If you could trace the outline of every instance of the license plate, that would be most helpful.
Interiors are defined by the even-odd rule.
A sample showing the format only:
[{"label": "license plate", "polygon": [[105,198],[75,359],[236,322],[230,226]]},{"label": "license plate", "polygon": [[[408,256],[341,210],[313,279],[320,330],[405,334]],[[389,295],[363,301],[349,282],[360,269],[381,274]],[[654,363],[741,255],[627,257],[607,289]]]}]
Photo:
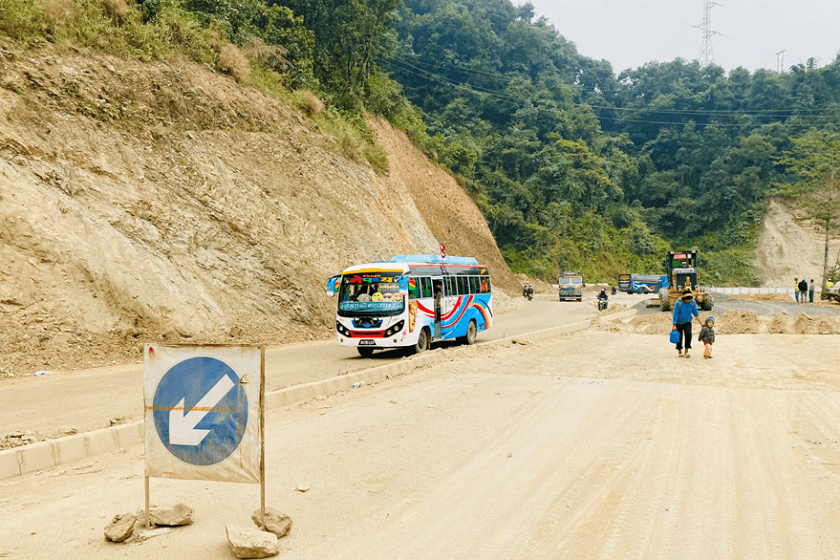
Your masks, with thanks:
[{"label": "license plate", "polygon": [[370,339],[363,339],[359,341],[359,345],[362,346],[371,346],[375,345],[375,341]]}]

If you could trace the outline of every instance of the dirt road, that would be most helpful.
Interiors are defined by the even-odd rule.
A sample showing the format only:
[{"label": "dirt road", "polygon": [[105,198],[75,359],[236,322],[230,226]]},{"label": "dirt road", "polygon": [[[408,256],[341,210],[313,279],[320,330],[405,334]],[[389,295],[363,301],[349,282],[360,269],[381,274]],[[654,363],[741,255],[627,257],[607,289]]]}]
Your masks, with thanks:
[{"label": "dirt road", "polygon": [[[295,522],[291,535],[281,541],[281,559],[613,559],[815,559],[840,557],[840,364],[837,354],[839,335],[720,335],[713,360],[679,359],[663,335],[592,330],[540,344],[446,350],[453,359],[373,386],[269,412],[267,420],[267,504],[288,513]],[[10,558],[73,559],[232,558],[224,537],[224,524],[249,524],[248,514],[260,505],[257,486],[152,479],[152,502],[163,503],[182,501],[195,508],[196,524],[133,546],[106,544],[101,531],[112,515],[137,509],[143,504],[143,449],[139,447],[63,469],[0,482],[0,556]],[[305,494],[294,489],[301,483],[312,487]]]},{"label": "dirt road", "polygon": [[[0,438],[13,431],[33,431],[41,434],[58,433],[67,426],[84,432],[108,426],[111,418],[136,419],[142,418],[143,366],[139,362],[108,367],[5,379],[0,382]],[[368,359],[361,358],[353,348],[341,347],[333,339],[269,348],[266,353],[267,391],[308,382],[325,379],[353,371],[399,360],[404,355],[398,352],[378,352]],[[494,327],[478,336],[479,343],[551,327],[577,322],[594,315],[596,311],[592,301],[560,303],[546,294],[531,302],[517,300],[506,302],[506,312],[497,314]]]}]

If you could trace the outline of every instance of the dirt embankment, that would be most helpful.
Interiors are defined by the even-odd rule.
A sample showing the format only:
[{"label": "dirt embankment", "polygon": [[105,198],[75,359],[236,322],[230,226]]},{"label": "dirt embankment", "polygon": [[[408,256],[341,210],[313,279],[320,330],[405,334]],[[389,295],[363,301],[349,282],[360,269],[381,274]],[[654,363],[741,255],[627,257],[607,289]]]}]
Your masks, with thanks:
[{"label": "dirt embankment", "polygon": [[[794,277],[813,279],[820,285],[822,281],[825,247],[825,232],[811,221],[805,220],[798,216],[788,204],[779,199],[771,199],[758,242],[758,247],[755,254],[754,264],[763,286],[794,288]],[[829,249],[829,267],[833,266],[840,254],[840,236],[832,232]]]},{"label": "dirt embankment", "polygon": [[519,286],[506,266],[478,209],[453,179],[436,167],[400,133],[381,121],[372,123],[390,158],[390,172],[385,176],[330,149],[335,140],[300,113],[258,91],[202,66],[180,61],[142,63],[50,45],[25,52],[5,43],[0,46],[0,176],[0,377],[27,374],[39,369],[68,369],[136,359],[142,341],[260,341],[272,344],[329,335],[334,321],[334,302],[324,295],[325,279],[349,265],[405,253],[438,252],[437,240],[445,241],[449,254],[473,255],[490,266],[498,287],[515,290]]}]

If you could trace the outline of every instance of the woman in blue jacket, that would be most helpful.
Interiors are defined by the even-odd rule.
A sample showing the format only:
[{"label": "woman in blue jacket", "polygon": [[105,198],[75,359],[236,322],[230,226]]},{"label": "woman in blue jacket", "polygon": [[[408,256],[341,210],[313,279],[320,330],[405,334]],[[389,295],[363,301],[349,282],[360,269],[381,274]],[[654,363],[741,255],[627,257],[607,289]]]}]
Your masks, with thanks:
[{"label": "woman in blue jacket", "polygon": [[[699,311],[690,289],[686,288],[683,292],[682,297],[675,303],[673,315],[673,325],[672,330],[678,330],[680,334],[680,341],[675,345],[680,357],[689,358],[689,351],[691,347],[692,331],[691,327],[692,315],[697,318],[698,324],[702,325],[699,318]],[[686,349],[683,355],[683,347]]]}]

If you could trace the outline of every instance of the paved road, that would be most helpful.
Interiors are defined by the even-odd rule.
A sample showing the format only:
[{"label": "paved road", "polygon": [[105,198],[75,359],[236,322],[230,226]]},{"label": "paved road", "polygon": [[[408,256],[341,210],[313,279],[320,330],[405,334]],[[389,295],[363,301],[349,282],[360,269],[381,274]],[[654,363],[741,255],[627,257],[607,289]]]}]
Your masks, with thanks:
[{"label": "paved road", "polygon": [[[111,418],[142,418],[143,404],[143,365],[139,363],[83,370],[37,377],[11,378],[0,383],[0,437],[14,431],[48,431],[71,427],[83,432],[108,426]],[[351,371],[388,363],[401,359],[403,354],[394,350],[375,353],[371,358],[361,358],[354,349],[340,346],[331,340],[268,348],[266,352],[266,390],[271,391],[298,384],[330,378]],[[493,329],[479,334],[478,344],[506,337],[576,322],[596,314],[594,300],[590,295],[582,302],[559,302],[553,294],[538,294],[534,301],[521,303],[518,309],[496,315]]]}]

